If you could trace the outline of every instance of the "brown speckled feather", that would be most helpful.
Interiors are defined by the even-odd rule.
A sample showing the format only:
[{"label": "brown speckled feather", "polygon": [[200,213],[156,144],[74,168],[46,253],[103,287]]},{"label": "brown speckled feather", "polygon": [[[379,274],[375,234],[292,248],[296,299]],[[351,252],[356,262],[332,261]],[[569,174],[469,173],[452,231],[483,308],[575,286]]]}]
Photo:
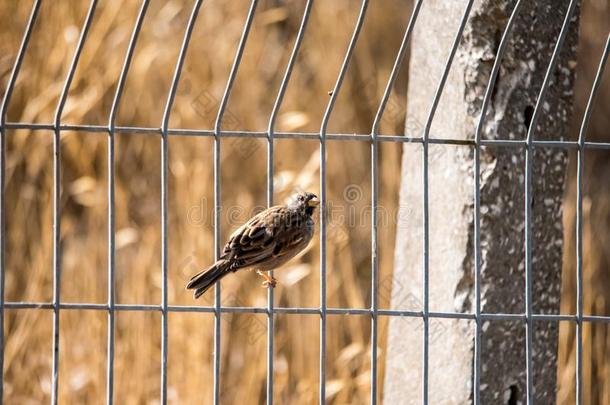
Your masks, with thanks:
[{"label": "brown speckled feather", "polygon": [[284,206],[274,206],[256,215],[232,234],[224,248],[221,259],[229,260],[235,263],[232,270],[249,267],[259,270],[266,270],[278,267],[293,257],[310,242],[313,232],[313,221],[307,216],[294,211]]}]

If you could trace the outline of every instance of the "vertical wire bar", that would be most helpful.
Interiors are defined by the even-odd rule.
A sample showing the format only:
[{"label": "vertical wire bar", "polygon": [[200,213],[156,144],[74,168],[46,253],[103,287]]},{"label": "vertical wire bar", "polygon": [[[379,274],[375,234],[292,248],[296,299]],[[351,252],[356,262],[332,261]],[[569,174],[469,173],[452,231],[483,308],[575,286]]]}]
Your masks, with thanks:
[{"label": "vertical wire bar", "polygon": [[378,205],[378,149],[377,134],[372,133],[370,150],[371,154],[371,274],[371,300],[370,304],[371,312],[371,346],[370,350],[371,372],[371,381],[370,404],[377,404],[377,398],[378,352],[377,348],[378,342],[378,316],[377,312],[378,308],[378,235],[377,231],[378,225],[378,217],[377,213]]},{"label": "vertical wire bar", "polygon": [[559,59],[560,52],[568,32],[569,24],[577,4],[577,0],[571,0],[562,25],[561,30],[553,51],[536,104],[528,131],[526,141],[525,168],[525,286],[526,338],[526,355],[527,405],[534,404],[533,369],[533,345],[534,325],[532,321],[532,252],[533,248],[532,227],[532,208],[533,198],[531,189],[534,153],[534,135],[542,105],[543,105],[550,81]]},{"label": "vertical wire bar", "polygon": [[22,39],[7,85],[0,107],[0,404],[3,403],[4,373],[4,322],[5,300],[5,277],[6,223],[5,187],[6,179],[6,127],[5,129],[7,111],[14,88],[25,54],[40,7],[41,1],[37,0],[33,3],[32,8]]},{"label": "vertical wire bar", "polygon": [[429,224],[429,136],[432,123],[455,55],[458,47],[472,7],[474,0],[470,0],[466,6],[457,32],[441,78],[438,85],[427,119],[423,135],[423,224],[424,232],[423,255],[423,348],[422,396],[424,404],[428,404],[429,398],[429,241],[430,237]]},{"label": "vertical wire bar", "polygon": [[371,133],[371,137],[379,135],[379,127],[394,84],[398,76],[400,68],[407,50],[409,40],[413,30],[423,2],[423,0],[418,0],[414,7],[404,35],[388,81],[381,100],[376,114],[374,120]]},{"label": "vertical wire bar", "polygon": [[475,199],[474,220],[475,224],[474,233],[474,258],[475,270],[474,274],[475,280],[475,321],[476,325],[475,340],[473,387],[473,393],[474,405],[480,405],[481,357],[481,334],[482,330],[481,319],[481,264],[480,205],[480,158],[481,138],[484,122],[494,89],[497,77],[501,66],[501,62],[505,53],[508,43],[512,27],[520,10],[522,0],[518,0],[513,9],[503,33],[494,62],[483,100],[479,119],[475,130],[474,171],[474,193]]},{"label": "vertical wire bar", "polygon": [[576,227],[577,279],[577,292],[576,313],[577,317],[576,328],[577,339],[576,356],[576,405],[582,405],[582,354],[583,338],[582,334],[583,326],[583,262],[583,194],[585,146],[586,131],[588,127],[593,105],[598,91],[601,84],[603,75],[610,51],[610,36],[609,34],[598,68],[586,107],[579,132],[577,158],[577,204]]},{"label": "vertical wire bar", "polygon": [[[273,196],[274,192],[273,177],[273,155],[275,123],[280,109],[305,32],[311,10],[313,4],[313,0],[308,0],[305,6],[302,19],[286,69],[270,116],[267,133],[267,204],[270,208],[273,204]],[[273,312],[274,302],[273,288],[269,288],[267,296],[268,303],[267,308],[267,384],[266,389],[267,405],[273,405],[273,368],[274,346],[274,316]],[[273,271],[269,271],[272,278],[273,276]]]},{"label": "vertical wire bar", "polygon": [[[224,115],[245,47],[258,3],[258,0],[252,0],[234,59],[226,85],[220,104],[214,127],[214,240],[215,261],[219,259],[221,246],[220,242],[221,190],[221,126]],[[214,391],[213,400],[215,405],[220,403],[221,328],[221,282],[217,282],[215,286],[215,300],[214,349]]]},{"label": "vertical wire bar", "polygon": [[[220,237],[221,215],[221,147],[220,138],[216,132],[214,138],[214,233],[214,261],[219,260],[221,246]],[[220,404],[220,376],[221,354],[221,282],[219,281],[215,286],[214,317],[215,315],[214,330],[214,346],[213,401],[214,405]]]},{"label": "vertical wire bar", "polygon": [[378,246],[378,223],[377,225],[378,217],[377,213],[378,205],[378,136],[380,124],[391,92],[400,70],[408,45],[409,40],[419,13],[424,0],[418,0],[414,7],[393,66],[372,126],[371,135],[371,206],[371,270],[372,274],[371,287],[371,351],[370,355],[371,367],[371,391],[370,400],[371,404],[377,404],[377,394],[378,390],[377,386],[378,364],[377,354],[378,336]]},{"label": "vertical wire bar", "polygon": [[61,117],[68,95],[71,84],[96,10],[97,0],[92,0],[79,38],[59,100],[54,117],[53,162],[53,283],[53,350],[52,404],[56,405],[58,401],[59,342],[59,337],[61,277],[61,182]]},{"label": "vertical wire bar", "polygon": [[110,112],[108,123],[108,149],[107,153],[108,177],[108,325],[107,348],[107,370],[106,403],[109,405],[113,404],[114,380],[115,316],[115,204],[115,173],[114,169],[115,159],[115,122],[116,116],[139,33],[149,4],[149,0],[143,0],[127,49],[123,66],[121,70]]},{"label": "vertical wire bar", "polygon": [[189,18],[172,79],[171,85],[165,106],[162,120],[161,131],[161,218],[162,250],[161,254],[162,268],[162,295],[161,312],[162,316],[161,347],[161,404],[165,405],[167,402],[167,368],[168,346],[168,255],[168,187],[169,175],[168,171],[169,157],[168,129],[171,112],[178,86],[184,62],[189,44],[197,17],[203,0],[197,0],[194,4],[191,14]]},{"label": "vertical wire bar", "polygon": [[362,0],[358,18],[336,81],[335,85],[333,89],[321,123],[319,144],[320,148],[320,258],[320,365],[319,376],[320,380],[319,397],[319,404],[325,404],[325,389],[326,369],[325,365],[326,355],[326,318],[327,314],[326,289],[326,228],[327,224],[326,201],[326,134],[329,121],[351,59],[351,57],[363,25],[368,5],[368,0]]}]

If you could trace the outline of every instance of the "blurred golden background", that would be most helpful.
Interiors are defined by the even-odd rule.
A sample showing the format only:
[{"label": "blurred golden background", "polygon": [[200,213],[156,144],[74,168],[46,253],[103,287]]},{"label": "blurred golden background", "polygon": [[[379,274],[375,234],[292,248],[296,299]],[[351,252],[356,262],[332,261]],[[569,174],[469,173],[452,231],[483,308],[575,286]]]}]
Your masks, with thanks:
[{"label": "blurred golden background", "polygon": [[[52,301],[52,131],[8,130],[7,134],[6,189],[7,220],[6,265],[6,301]],[[62,136],[62,302],[107,303],[107,134],[63,131]],[[157,305],[161,302],[160,233],[160,136],[122,132],[116,135],[116,303]],[[327,180],[329,206],[333,208],[328,228],[327,293],[329,307],[366,308],[370,301],[370,148],[367,142],[328,141]],[[193,299],[183,286],[190,276],[213,260],[213,138],[207,137],[171,136],[169,143],[169,304],[193,305]],[[226,130],[265,131],[301,19],[305,0],[261,0],[222,126]],[[170,121],[170,128],[212,129],[250,1],[205,0],[196,23]],[[361,4],[353,0],[316,1],[277,123],[277,130],[317,132]],[[51,123],[89,2],[68,1],[43,3],[8,112],[8,122]],[[412,8],[410,0],[372,2],[329,127],[331,133],[368,133]],[[144,21],[117,118],[117,125],[159,127],[178,52],[193,2],[185,0],[152,0]],[[112,100],[140,1],[100,0],[69,94],[61,123],[107,125]],[[9,403],[34,404],[48,401],[51,394],[52,310],[5,310],[5,398]],[[59,399],[63,403],[102,403],[105,397],[107,324],[105,311],[61,310],[60,323]],[[161,317],[159,312],[128,311],[116,314],[115,401],[122,404],[156,403],[160,392]],[[610,315],[610,161],[608,152],[587,152],[585,214],[585,314]],[[171,313],[169,319],[168,398],[171,403],[210,403],[212,398],[214,316],[206,313]],[[222,323],[221,403],[262,403],[265,399],[266,315],[225,314]],[[319,319],[318,315],[276,315],[275,332],[274,396],[277,403],[314,404],[318,394]],[[370,318],[356,315],[327,317],[327,401],[336,404],[367,403],[370,393]],[[227,137],[221,141],[222,241],[240,223],[266,204],[266,140]],[[385,212],[379,229],[380,307],[389,308],[395,227],[402,145],[385,142],[380,145],[380,205]],[[319,192],[318,140],[275,140],[275,202],[281,202],[296,187]],[[577,128],[610,24],[610,4],[605,0],[583,1],[574,134]],[[319,305],[318,236],[304,255],[277,274],[276,307],[315,307]],[[610,337],[606,323],[585,326],[585,404],[610,403]],[[0,28],[0,88],[3,92],[33,3],[28,1],[0,3],[4,23]],[[564,214],[566,235],[562,313],[575,313],[575,168],[571,168]],[[228,306],[266,306],[266,294],[257,275],[242,273],[223,280],[222,303]],[[561,323],[558,402],[574,403],[574,326]],[[407,84],[406,61],[392,94],[381,128],[382,134],[403,134]],[[610,87],[605,79],[587,139],[608,141]],[[380,319],[379,384],[383,382],[386,319]],[[200,304],[212,305],[214,293],[207,293]]]}]

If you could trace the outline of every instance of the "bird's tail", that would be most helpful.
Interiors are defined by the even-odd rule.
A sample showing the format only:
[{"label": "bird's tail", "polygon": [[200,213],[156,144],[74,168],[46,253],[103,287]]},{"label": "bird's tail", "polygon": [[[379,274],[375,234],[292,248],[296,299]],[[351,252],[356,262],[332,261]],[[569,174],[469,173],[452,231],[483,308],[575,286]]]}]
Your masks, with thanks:
[{"label": "bird's tail", "polygon": [[195,290],[194,293],[194,298],[197,299],[219,280],[229,273],[229,262],[225,260],[219,260],[209,268],[193,276],[187,284],[186,288]]}]

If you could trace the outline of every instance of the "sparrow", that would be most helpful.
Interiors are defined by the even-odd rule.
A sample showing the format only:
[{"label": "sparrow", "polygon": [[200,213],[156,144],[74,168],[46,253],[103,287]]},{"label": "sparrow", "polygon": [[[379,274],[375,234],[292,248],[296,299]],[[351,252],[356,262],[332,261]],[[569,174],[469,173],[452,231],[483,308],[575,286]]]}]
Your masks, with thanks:
[{"label": "sparrow", "polygon": [[203,271],[193,276],[185,287],[189,290],[194,290],[194,299],[198,298],[223,277],[242,269],[250,269],[254,270],[265,279],[261,286],[274,288],[277,282],[275,278],[265,273],[281,266],[294,257],[306,247],[312,239],[315,227],[312,216],[320,202],[315,194],[308,192],[300,192],[295,194],[289,199],[288,204],[270,207],[256,215],[232,233],[224,247],[219,260]]}]

